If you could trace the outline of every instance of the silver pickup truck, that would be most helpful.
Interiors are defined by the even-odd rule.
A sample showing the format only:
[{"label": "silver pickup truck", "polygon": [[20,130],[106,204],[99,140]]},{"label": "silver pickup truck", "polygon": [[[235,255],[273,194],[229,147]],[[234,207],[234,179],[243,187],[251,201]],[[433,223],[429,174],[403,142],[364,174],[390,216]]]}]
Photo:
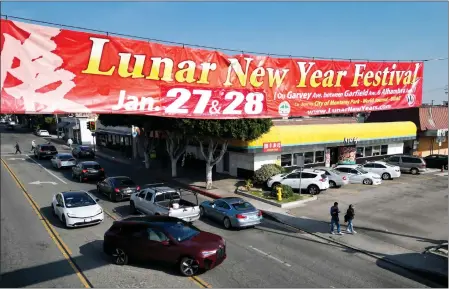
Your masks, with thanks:
[{"label": "silver pickup truck", "polygon": [[[142,186],[141,190],[130,197],[130,208],[132,214],[138,212],[148,215],[161,215],[175,217],[183,220],[187,222],[192,222],[198,220],[200,217],[200,212],[198,204],[198,199],[196,193],[181,189],[174,189],[164,185],[165,184],[155,184],[151,185],[146,185]],[[196,204],[194,203],[196,199]]]}]

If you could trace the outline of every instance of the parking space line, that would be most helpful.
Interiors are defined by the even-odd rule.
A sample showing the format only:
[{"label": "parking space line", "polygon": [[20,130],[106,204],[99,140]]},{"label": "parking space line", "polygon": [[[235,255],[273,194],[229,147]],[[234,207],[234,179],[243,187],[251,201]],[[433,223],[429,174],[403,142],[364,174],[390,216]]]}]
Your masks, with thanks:
[{"label": "parking space line", "polygon": [[279,259],[275,257],[270,254],[263,251],[252,246],[249,246],[250,248],[263,255],[278,262],[283,264],[288,267],[291,267],[291,265],[286,262]]},{"label": "parking space line", "polygon": [[2,163],[14,180],[19,188],[21,189],[26,199],[29,203],[32,208],[39,218],[50,237],[54,242],[64,257],[68,262],[81,282],[85,288],[93,288],[91,283],[81,271],[72,259],[71,252],[67,246],[62,240],[58,234],[52,229],[50,224],[48,220],[40,213],[39,208],[31,197],[27,192],[25,188],[18,178],[5,161],[1,159]]}]

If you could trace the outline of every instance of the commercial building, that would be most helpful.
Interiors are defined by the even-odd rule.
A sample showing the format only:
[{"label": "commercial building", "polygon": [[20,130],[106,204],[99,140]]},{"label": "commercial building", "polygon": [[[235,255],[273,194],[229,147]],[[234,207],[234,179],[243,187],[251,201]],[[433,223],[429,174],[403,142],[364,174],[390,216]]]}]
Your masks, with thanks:
[{"label": "commercial building", "polygon": [[[303,156],[306,167],[322,165],[331,166],[338,163],[353,164],[383,158],[388,155],[404,153],[404,147],[410,146],[416,138],[416,125],[412,122],[376,123],[360,123],[354,118],[330,119],[324,124],[322,119],[276,121],[270,131],[254,141],[233,141],[229,144],[228,151],[216,166],[217,172],[245,178],[249,177],[264,164],[276,164],[288,168],[295,168],[297,164],[297,156]],[[198,147],[188,146],[188,152],[193,154],[198,158],[202,158]]]},{"label": "commercial building", "polygon": [[133,157],[136,150],[134,142],[135,142],[132,136],[132,128],[124,126],[106,126],[102,125],[100,121],[97,120],[96,125],[96,144],[99,149],[105,148],[110,149],[114,151],[120,152],[124,157],[131,158]]},{"label": "commercial building", "polygon": [[373,112],[367,117],[366,122],[373,123],[386,122],[393,122],[412,121],[417,127],[417,135],[416,140],[412,146],[406,148],[406,152],[425,157],[426,156],[432,154],[448,154],[448,106],[430,105],[426,105],[418,108],[401,109],[389,111],[377,111]]},{"label": "commercial building", "polygon": [[67,140],[71,138],[74,144],[92,145],[92,144],[96,143],[91,131],[87,127],[87,122],[95,120],[95,115],[85,114],[77,114],[70,116],[58,117],[58,125],[57,123],[58,134],[62,139]]}]

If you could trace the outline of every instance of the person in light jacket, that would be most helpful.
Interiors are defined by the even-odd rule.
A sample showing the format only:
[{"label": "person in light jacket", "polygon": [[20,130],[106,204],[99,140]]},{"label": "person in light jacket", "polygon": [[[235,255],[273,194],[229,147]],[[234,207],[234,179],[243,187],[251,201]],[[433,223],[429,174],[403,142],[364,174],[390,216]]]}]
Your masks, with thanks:
[{"label": "person in light jacket", "polygon": [[32,140],[31,147],[31,152],[33,152],[35,150],[36,146],[35,140]]},{"label": "person in light jacket", "polygon": [[353,234],[357,233],[356,232],[353,228],[353,222],[355,215],[354,205],[353,207],[352,203],[347,210],[345,217],[345,222],[347,222],[348,223],[347,228],[347,232]]}]

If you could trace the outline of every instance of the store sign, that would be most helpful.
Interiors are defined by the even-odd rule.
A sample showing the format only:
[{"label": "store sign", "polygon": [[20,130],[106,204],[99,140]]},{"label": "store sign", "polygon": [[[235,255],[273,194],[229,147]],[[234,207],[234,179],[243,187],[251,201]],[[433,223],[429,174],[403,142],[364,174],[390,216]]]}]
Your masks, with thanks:
[{"label": "store sign", "polygon": [[231,56],[215,50],[206,50],[180,46],[173,46],[151,42],[57,28],[1,19],[1,62],[0,92],[1,98],[0,113],[7,114],[101,113],[130,114],[186,118],[209,119],[271,118],[364,112],[405,108],[420,106],[422,102],[423,62],[381,62],[359,61],[321,60],[288,57],[280,58],[242,54]]},{"label": "store sign", "polygon": [[270,142],[268,143],[263,143],[263,152],[281,152],[281,142]]},{"label": "store sign", "polygon": [[349,145],[356,145],[358,143],[359,139],[358,137],[352,137],[348,138],[344,138],[344,144]]}]

